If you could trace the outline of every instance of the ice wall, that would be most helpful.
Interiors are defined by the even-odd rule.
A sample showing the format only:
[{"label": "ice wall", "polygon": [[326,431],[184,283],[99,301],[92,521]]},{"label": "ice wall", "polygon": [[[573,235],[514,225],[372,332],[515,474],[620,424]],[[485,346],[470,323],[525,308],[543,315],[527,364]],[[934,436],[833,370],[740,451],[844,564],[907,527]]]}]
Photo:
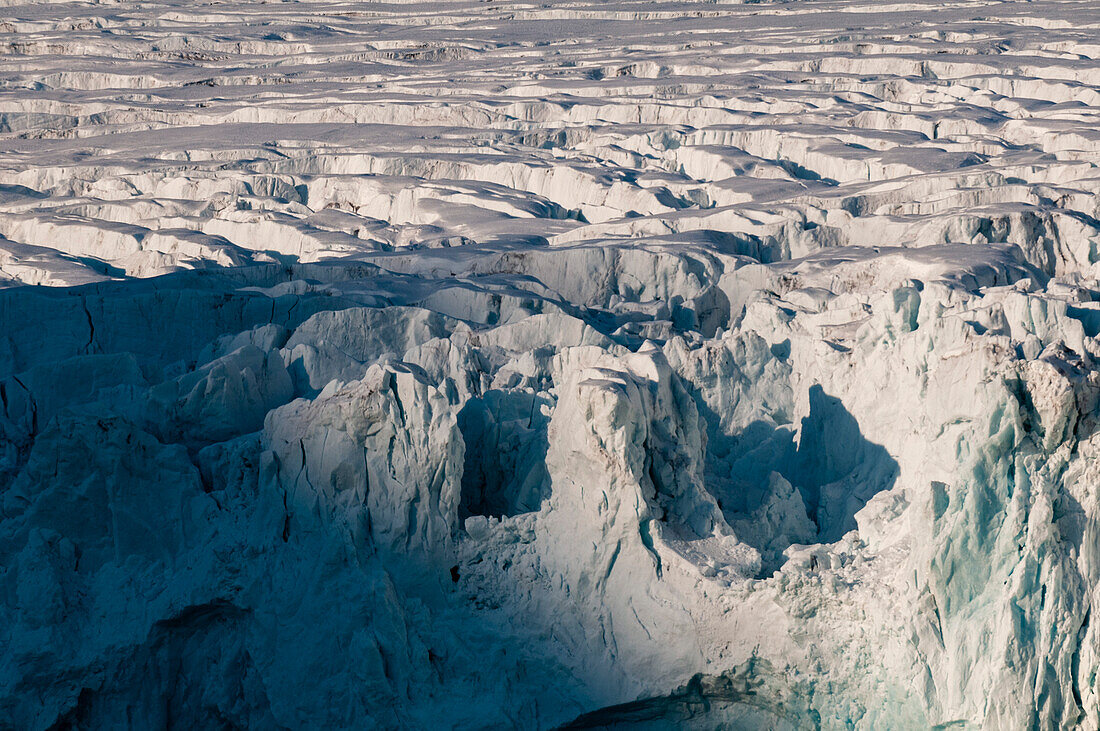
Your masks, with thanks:
[{"label": "ice wall", "polygon": [[979,728],[1100,729],[1100,636],[1091,616],[1100,583],[1100,377],[1096,125],[1099,10],[1083,0],[878,4],[842,0],[779,3],[579,2],[19,4],[0,4],[0,728]]}]

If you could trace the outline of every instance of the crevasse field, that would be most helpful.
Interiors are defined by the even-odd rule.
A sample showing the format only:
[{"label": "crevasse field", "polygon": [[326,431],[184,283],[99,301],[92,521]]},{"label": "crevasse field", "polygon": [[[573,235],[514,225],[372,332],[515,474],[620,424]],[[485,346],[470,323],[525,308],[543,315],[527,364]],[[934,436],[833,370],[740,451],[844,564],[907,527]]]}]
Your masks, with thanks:
[{"label": "crevasse field", "polygon": [[469,0],[421,2],[0,2],[0,729],[927,729],[1100,729],[1100,445],[1100,4],[1087,0],[693,2]]}]

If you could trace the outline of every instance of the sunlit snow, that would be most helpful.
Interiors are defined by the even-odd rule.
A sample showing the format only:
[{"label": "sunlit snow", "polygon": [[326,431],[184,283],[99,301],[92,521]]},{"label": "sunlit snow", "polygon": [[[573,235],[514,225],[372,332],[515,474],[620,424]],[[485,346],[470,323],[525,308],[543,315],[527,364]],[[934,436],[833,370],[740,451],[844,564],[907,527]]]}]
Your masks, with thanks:
[{"label": "sunlit snow", "polygon": [[788,2],[434,0],[430,2],[0,2],[0,729],[308,728],[1100,729],[1100,631],[1090,617],[1100,584],[1100,113],[1100,4],[1089,0],[792,0]]}]

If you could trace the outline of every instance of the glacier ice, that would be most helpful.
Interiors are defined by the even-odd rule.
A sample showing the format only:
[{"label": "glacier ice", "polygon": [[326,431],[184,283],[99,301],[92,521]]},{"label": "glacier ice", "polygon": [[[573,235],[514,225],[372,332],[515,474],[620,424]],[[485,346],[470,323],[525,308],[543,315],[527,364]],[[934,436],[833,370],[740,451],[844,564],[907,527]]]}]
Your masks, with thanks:
[{"label": "glacier ice", "polygon": [[0,3],[0,728],[879,728],[1100,729],[1100,493],[1100,279],[1098,8],[1087,0],[862,3],[857,0],[607,2],[241,3]]}]

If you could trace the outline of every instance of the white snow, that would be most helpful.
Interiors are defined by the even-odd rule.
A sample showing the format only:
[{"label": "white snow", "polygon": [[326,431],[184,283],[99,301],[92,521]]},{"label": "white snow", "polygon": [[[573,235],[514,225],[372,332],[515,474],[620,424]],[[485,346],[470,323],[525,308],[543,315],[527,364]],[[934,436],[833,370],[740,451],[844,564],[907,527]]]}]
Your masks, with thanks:
[{"label": "white snow", "polygon": [[137,728],[947,728],[1100,730],[1100,629],[1090,616],[1100,597],[1100,66],[1100,7],[1087,0],[693,2],[624,0],[357,2],[0,2],[0,729]]}]

